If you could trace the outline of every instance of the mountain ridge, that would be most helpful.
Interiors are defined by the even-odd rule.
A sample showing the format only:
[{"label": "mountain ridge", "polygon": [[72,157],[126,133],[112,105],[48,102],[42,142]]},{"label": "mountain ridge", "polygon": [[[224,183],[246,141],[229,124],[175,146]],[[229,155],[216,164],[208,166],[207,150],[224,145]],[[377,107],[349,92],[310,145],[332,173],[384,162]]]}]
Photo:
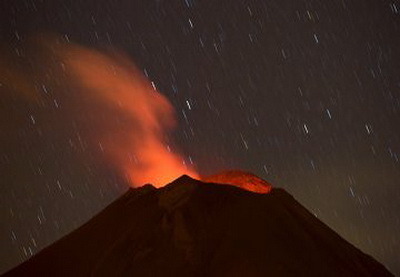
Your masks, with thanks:
[{"label": "mountain ridge", "polygon": [[275,276],[394,276],[379,263],[350,244],[309,212],[288,193],[282,189],[272,187],[268,193],[254,193],[232,185],[207,183],[184,175],[164,187],[157,189],[151,185],[129,190],[87,223],[39,253],[31,259],[3,275],[7,277],[18,276],[126,276],[130,275],[145,276],[264,276],[269,274]]}]

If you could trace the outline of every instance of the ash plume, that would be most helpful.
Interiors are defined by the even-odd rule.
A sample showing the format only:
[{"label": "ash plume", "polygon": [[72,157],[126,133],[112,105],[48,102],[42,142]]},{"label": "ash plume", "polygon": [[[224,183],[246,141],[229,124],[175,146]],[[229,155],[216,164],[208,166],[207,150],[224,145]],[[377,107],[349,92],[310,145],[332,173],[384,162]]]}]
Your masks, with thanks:
[{"label": "ash plume", "polygon": [[[48,121],[45,125],[50,125],[51,132],[43,132],[42,135],[63,136],[70,140],[70,144],[86,150],[96,158],[109,164],[128,180],[131,186],[138,186],[150,182],[157,186],[165,184],[183,174],[196,175],[195,171],[186,166],[183,158],[172,150],[168,143],[168,133],[176,126],[174,109],[166,97],[157,91],[128,58],[120,54],[102,52],[75,44],[53,36],[41,36],[33,39],[24,45],[18,53],[9,49],[8,59],[0,64],[2,90],[12,97],[28,103],[31,108],[41,114],[56,113],[54,120]],[[31,116],[31,122],[38,121],[35,116]]]}]

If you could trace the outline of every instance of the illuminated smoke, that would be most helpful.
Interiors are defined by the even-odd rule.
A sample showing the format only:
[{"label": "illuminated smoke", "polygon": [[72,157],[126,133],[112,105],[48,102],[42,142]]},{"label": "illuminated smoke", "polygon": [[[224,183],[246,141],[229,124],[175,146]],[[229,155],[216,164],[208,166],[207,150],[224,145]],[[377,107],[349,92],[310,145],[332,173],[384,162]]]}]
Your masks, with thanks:
[{"label": "illuminated smoke", "polygon": [[183,164],[183,158],[170,150],[169,146],[165,144],[165,132],[175,126],[174,110],[166,97],[159,93],[127,59],[117,58],[112,58],[98,52],[80,47],[68,45],[63,47],[61,55],[68,71],[74,79],[79,81],[84,90],[91,94],[96,102],[101,102],[125,113],[131,123],[127,132],[123,134],[123,138],[119,138],[117,134],[107,133],[100,139],[103,143],[101,147],[115,164],[127,174],[133,186],[140,185],[149,182],[157,186],[163,185],[173,180],[183,174],[197,175]]},{"label": "illuminated smoke", "polygon": [[[148,183],[158,186],[164,185],[183,174],[187,174],[196,177],[196,172],[186,166],[183,158],[172,151],[167,142],[168,131],[176,125],[174,109],[165,96],[159,93],[155,88],[127,58],[120,55],[103,53],[57,39],[37,39],[34,49],[37,68],[47,65],[46,73],[38,73],[34,76],[30,76],[32,84],[39,76],[44,80],[50,70],[52,75],[46,89],[57,95],[61,100],[57,103],[66,115],[60,124],[70,124],[65,121],[78,122],[85,122],[78,127],[83,130],[89,148],[96,149],[95,153],[98,159],[104,159],[126,177],[132,186],[138,186]],[[8,84],[14,85],[19,80],[25,80],[30,77],[8,73]],[[19,89],[22,95],[33,95],[33,88],[38,86],[31,85]],[[30,98],[38,99],[37,94]],[[38,98],[47,97],[46,93]],[[61,90],[60,83],[65,85]],[[57,92],[57,86],[61,92]]]}]

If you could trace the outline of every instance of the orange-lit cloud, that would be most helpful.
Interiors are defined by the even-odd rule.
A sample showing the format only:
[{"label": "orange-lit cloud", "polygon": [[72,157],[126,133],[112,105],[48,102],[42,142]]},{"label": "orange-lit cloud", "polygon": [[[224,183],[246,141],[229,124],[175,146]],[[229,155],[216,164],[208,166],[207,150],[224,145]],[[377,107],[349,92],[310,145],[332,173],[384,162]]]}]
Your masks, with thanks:
[{"label": "orange-lit cloud", "polygon": [[127,59],[113,58],[96,51],[69,44],[62,47],[61,56],[67,71],[74,80],[79,82],[86,92],[91,94],[96,102],[104,102],[115,109],[123,111],[130,119],[132,124],[122,141],[112,133],[105,133],[105,137],[98,138],[103,142],[102,147],[111,160],[127,174],[133,186],[141,185],[149,182],[157,186],[163,185],[184,174],[197,175],[194,171],[188,168],[183,162],[183,158],[169,149],[165,142],[166,131],[175,126],[174,110],[166,97],[159,93]]},{"label": "orange-lit cloud", "polygon": [[[96,149],[99,158],[105,160],[110,163],[129,179],[131,186],[138,186],[148,183],[158,186],[164,185],[183,174],[187,174],[197,177],[195,171],[186,166],[182,157],[171,150],[166,141],[168,132],[175,126],[174,109],[165,96],[159,93],[132,63],[126,57],[102,53],[102,52],[65,42],[58,38],[36,40],[35,49],[39,49],[41,63],[49,67],[43,70],[44,77],[49,76],[46,90],[51,91],[51,96],[47,95],[48,91],[34,96],[61,98],[60,106],[67,115],[64,120],[86,123],[76,128],[83,129],[91,148]],[[10,86],[22,79],[30,78],[9,70],[3,65],[0,70]],[[13,85],[24,95],[33,95],[32,88],[33,78],[38,78],[31,76],[30,85]]]}]

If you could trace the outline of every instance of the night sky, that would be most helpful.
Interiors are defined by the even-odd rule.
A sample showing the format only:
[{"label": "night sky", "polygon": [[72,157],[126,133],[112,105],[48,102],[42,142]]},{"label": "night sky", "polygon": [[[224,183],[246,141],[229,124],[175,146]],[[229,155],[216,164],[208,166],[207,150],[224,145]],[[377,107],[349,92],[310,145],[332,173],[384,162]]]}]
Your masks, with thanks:
[{"label": "night sky", "polygon": [[[58,60],[42,59],[44,50],[33,50],[35,38],[43,35],[104,53],[116,53],[133,62],[159,92],[169,99],[176,111],[177,123],[176,130],[165,135],[173,150],[181,153],[187,163],[195,166],[200,174],[212,174],[224,169],[237,168],[253,172],[278,187],[283,187],[318,217],[352,243],[384,264],[394,273],[400,274],[400,0],[275,0],[271,1],[253,0],[183,0],[89,1],[3,0],[0,5],[1,39],[0,82],[0,273],[18,264],[83,223],[128,189],[127,180],[113,166],[98,158],[84,130],[96,129],[98,122],[108,122],[108,132],[114,131],[108,117],[119,118],[112,110],[93,109],[87,111],[84,97],[77,98],[73,87],[53,72]],[[77,110],[73,118],[66,108],[72,106]],[[34,93],[21,96],[20,90]]]}]

